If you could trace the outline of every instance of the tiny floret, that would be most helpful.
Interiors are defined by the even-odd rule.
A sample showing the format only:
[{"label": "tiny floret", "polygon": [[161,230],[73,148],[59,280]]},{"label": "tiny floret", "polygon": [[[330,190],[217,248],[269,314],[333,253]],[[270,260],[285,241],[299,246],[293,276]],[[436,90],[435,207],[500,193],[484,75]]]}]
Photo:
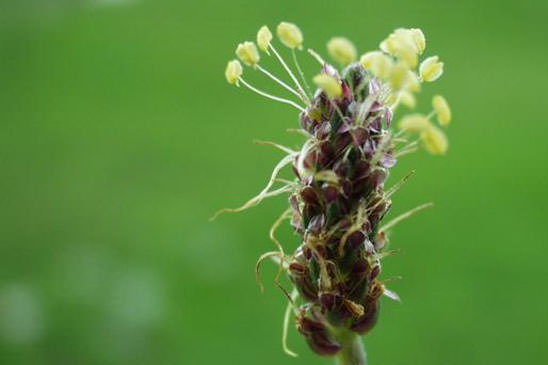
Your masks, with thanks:
[{"label": "tiny floret", "polygon": [[265,25],[260,28],[257,34],[257,43],[260,49],[266,53],[269,54],[268,48],[269,48],[271,40],[272,40],[273,36],[271,32],[267,26]]},{"label": "tiny floret", "polygon": [[243,72],[242,66],[238,60],[232,60],[228,62],[225,72],[225,76],[228,83],[233,84],[237,86],[239,85],[239,80]]},{"label": "tiny floret", "polygon": [[260,58],[256,45],[252,42],[247,41],[239,44],[236,50],[236,54],[240,60],[249,66],[254,66],[258,63]]},{"label": "tiny floret", "polygon": [[376,76],[382,79],[386,79],[390,74],[394,62],[391,58],[382,52],[378,51],[372,51],[365,54],[361,57],[360,62],[365,69],[370,71]]},{"label": "tiny floret", "polygon": [[443,132],[438,128],[432,125],[430,127],[423,131],[420,135],[421,140],[423,143],[426,150],[431,153],[437,155],[442,155],[446,153],[448,148],[448,142],[447,138]]},{"label": "tiny floret", "polygon": [[316,85],[323,91],[326,93],[329,98],[334,99],[340,97],[342,93],[342,88],[339,81],[335,77],[325,74],[320,74],[315,76],[313,80]]},{"label": "tiny floret", "polygon": [[437,116],[438,122],[439,120],[440,125],[444,126],[448,126],[451,120],[451,111],[448,103],[444,97],[440,95],[435,95],[432,100],[432,105]]},{"label": "tiny floret", "polygon": [[444,66],[443,62],[440,62],[438,56],[432,56],[425,59],[420,65],[419,70],[420,76],[422,80],[428,82],[432,82],[438,79],[442,75],[443,71],[443,66]]},{"label": "tiny floret", "polygon": [[413,114],[405,116],[399,123],[398,127],[402,130],[413,133],[419,133],[423,132],[427,130],[432,126],[430,120],[425,116],[421,114]]},{"label": "tiny floret", "polygon": [[303,36],[301,30],[294,24],[286,22],[281,22],[277,27],[277,34],[281,42],[286,46],[290,48],[301,48],[303,41]]},{"label": "tiny floret", "polygon": [[354,45],[351,41],[346,38],[342,37],[333,37],[327,44],[327,49],[330,56],[337,62],[343,66],[345,66],[355,61],[357,57],[357,53],[356,49]]}]

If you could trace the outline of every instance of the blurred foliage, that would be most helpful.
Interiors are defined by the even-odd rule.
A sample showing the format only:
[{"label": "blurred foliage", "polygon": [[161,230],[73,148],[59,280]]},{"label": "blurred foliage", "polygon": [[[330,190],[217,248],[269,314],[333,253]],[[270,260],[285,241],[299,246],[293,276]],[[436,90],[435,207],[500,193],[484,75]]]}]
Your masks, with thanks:
[{"label": "blurred foliage", "polygon": [[[440,54],[447,71],[436,86],[450,100],[454,115],[448,156],[439,159],[422,152],[401,160],[391,181],[415,168],[418,174],[395,197],[393,215],[432,199],[437,207],[396,228],[391,245],[404,253],[385,260],[383,277],[403,276],[390,284],[404,300],[401,304],[385,301],[378,326],[365,340],[371,364],[479,364],[546,363],[547,293],[547,185],[548,127],[543,88],[548,84],[547,1],[367,1],[297,2],[133,0],[32,0],[18,1],[0,0],[0,311],[0,357],[5,364],[151,364],[230,364],[331,363],[313,356],[293,329],[289,345],[301,355],[295,360],[283,354],[280,344],[284,297],[269,283],[275,271],[271,265],[263,272],[268,290],[261,296],[254,281],[253,266],[258,255],[271,248],[266,231],[287,202],[276,198],[246,213],[222,216],[212,224],[206,220],[217,208],[237,205],[261,189],[279,152],[250,144],[254,137],[298,146],[301,137],[284,132],[298,123],[294,111],[225,84],[222,72],[238,41],[253,39],[259,26],[285,20],[297,22],[304,31],[306,44],[325,54],[324,43],[333,35],[343,35],[353,39],[361,51],[372,49],[396,26],[421,26],[427,35],[427,54]],[[287,226],[279,234],[288,249],[298,245]],[[419,110],[428,111],[433,88],[423,89]],[[317,69],[309,59],[304,64],[310,77]],[[256,75],[249,76],[256,84],[272,87]]]}]

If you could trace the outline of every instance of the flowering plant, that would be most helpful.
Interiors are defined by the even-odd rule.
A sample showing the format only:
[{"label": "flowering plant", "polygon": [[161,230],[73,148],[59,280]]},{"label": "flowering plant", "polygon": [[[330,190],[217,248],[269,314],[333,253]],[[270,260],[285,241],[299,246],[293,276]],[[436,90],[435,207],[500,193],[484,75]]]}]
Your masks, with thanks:
[{"label": "flowering plant", "polygon": [[[277,249],[263,254],[257,262],[256,273],[259,284],[259,268],[264,259],[272,259],[279,267],[275,282],[286,295],[289,301],[284,321],[283,348],[288,355],[296,356],[286,345],[287,331],[291,315],[295,316],[297,328],[313,351],[321,355],[336,355],[340,364],[365,364],[366,360],[360,336],[371,331],[378,319],[381,295],[397,300],[399,296],[386,288],[386,281],[379,280],[382,259],[394,251],[387,250],[390,229],[398,223],[432,204],[423,204],[381,225],[392,204],[392,197],[413,173],[386,189],[385,182],[397,159],[422,147],[432,154],[444,155],[448,148],[448,141],[441,127],[447,127],[451,120],[451,112],[446,99],[437,94],[432,100],[433,110],[428,115],[413,113],[400,118],[395,131],[392,127],[393,114],[402,106],[413,109],[422,84],[435,81],[442,75],[444,64],[435,55],[418,62],[426,47],[425,34],[419,29],[397,29],[379,44],[381,49],[365,53],[358,61],[357,49],[347,38],[334,37],[326,44],[329,55],[342,69],[338,70],[310,48],[307,52],[320,63],[321,72],[312,79],[317,88],[313,94],[298,62],[297,51],[303,50],[303,34],[296,25],[282,21],[277,27],[278,39],[289,49],[299,78],[272,43],[273,35],[267,26],[261,27],[257,35],[257,43],[245,42],[238,45],[236,52],[238,58],[228,63],[225,73],[228,82],[237,86],[242,85],[262,96],[291,106],[299,110],[300,132],[307,140],[296,150],[271,142],[261,142],[280,149],[285,155],[274,168],[270,180],[262,191],[239,208],[222,210],[218,212],[245,210],[258,204],[264,199],[283,194],[289,194],[289,208],[274,222],[269,235]],[[256,88],[243,78],[243,68],[240,61],[253,70],[261,72],[292,94],[298,101],[273,95]],[[275,231],[287,218],[300,240],[300,245],[289,255],[275,236]],[[259,49],[268,55],[273,55],[287,73],[293,86],[277,77],[261,65]],[[278,178],[279,171],[290,164],[295,176],[292,181]],[[285,272],[295,287],[291,293],[285,290],[278,279]],[[440,128],[431,120],[435,116]]]}]

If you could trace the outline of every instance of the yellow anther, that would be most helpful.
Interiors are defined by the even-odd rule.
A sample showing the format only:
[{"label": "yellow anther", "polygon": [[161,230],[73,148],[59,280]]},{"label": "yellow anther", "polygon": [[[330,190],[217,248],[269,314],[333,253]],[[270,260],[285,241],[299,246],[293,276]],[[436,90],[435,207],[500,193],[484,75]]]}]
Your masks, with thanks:
[{"label": "yellow anther", "polygon": [[243,72],[242,66],[238,60],[232,60],[228,62],[225,72],[225,76],[228,83],[233,84],[237,86],[239,86],[239,80]]},{"label": "yellow anther", "polygon": [[365,69],[370,71],[376,76],[382,79],[385,79],[389,76],[394,63],[391,57],[379,51],[373,51],[365,54],[361,57],[360,62]]},{"label": "yellow anther", "polygon": [[271,32],[267,26],[265,25],[260,28],[257,34],[257,43],[260,49],[266,53],[269,54],[268,48],[269,48],[271,40],[272,40],[273,36]]},{"label": "yellow anther", "polygon": [[256,45],[252,42],[247,41],[239,44],[235,52],[239,59],[247,65],[250,66],[254,66],[258,63],[260,58]]},{"label": "yellow anther", "polygon": [[440,62],[438,56],[433,56],[425,59],[421,64],[419,69],[419,73],[422,80],[428,82],[432,82],[438,79],[442,75],[443,71],[443,66],[444,66],[443,62]]},{"label": "yellow anther", "polygon": [[448,148],[448,142],[447,138],[443,132],[438,128],[432,125],[420,134],[420,138],[423,143],[426,150],[433,154],[440,155],[445,154]]},{"label": "yellow anther", "polygon": [[440,95],[435,95],[432,100],[432,105],[437,116],[438,122],[439,120],[440,125],[444,126],[448,126],[451,121],[451,111],[448,103],[444,97]]},{"label": "yellow anther", "polygon": [[286,22],[281,22],[277,27],[277,34],[281,42],[286,46],[290,48],[301,48],[303,41],[303,36],[301,30],[294,24]]},{"label": "yellow anther", "polygon": [[342,88],[339,81],[335,77],[325,74],[319,74],[314,77],[313,81],[320,89],[326,93],[329,98],[334,99],[340,97],[342,94]]},{"label": "yellow anther", "polygon": [[357,57],[357,52],[355,47],[353,43],[346,38],[342,37],[333,37],[327,44],[327,49],[330,56],[337,62],[343,66],[345,66],[355,61]]}]

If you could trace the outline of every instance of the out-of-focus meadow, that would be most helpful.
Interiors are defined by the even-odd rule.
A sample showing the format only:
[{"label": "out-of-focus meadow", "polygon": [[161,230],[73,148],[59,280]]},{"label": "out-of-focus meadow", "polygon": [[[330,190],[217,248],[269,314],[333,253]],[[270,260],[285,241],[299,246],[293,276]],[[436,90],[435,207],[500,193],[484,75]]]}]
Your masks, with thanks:
[{"label": "out-of-focus meadow", "polygon": [[[260,296],[252,270],[257,256],[273,247],[266,232],[287,203],[277,197],[246,213],[221,216],[211,224],[207,219],[216,209],[241,203],[261,189],[280,153],[251,143],[255,137],[297,147],[302,138],[285,131],[298,125],[295,111],[226,84],[222,72],[238,41],[253,40],[257,29],[267,23],[272,29],[281,19],[298,23],[305,34],[305,44],[325,54],[325,42],[333,35],[349,36],[362,52],[373,49],[396,26],[423,27],[427,37],[427,55],[439,54],[445,63],[445,74],[437,84],[425,86],[417,110],[428,112],[433,92],[442,92],[452,105],[454,121],[449,130],[450,151],[443,159],[421,152],[400,160],[390,182],[416,168],[416,175],[394,198],[393,216],[428,200],[437,206],[394,229],[391,245],[404,251],[384,261],[383,277],[403,276],[389,285],[402,296],[402,303],[384,302],[380,322],[365,340],[371,364],[479,364],[548,363],[548,294],[547,290],[548,123],[545,94],[548,83],[548,3],[544,1],[343,1],[321,2],[285,0],[273,1],[63,0],[1,1],[0,8],[0,357],[5,364],[327,364],[331,361],[314,357],[293,328],[289,335],[290,347],[301,355],[298,359],[288,358],[281,350],[282,317],[286,301],[272,284],[275,267],[265,264],[266,292]],[[286,225],[279,235],[289,251],[299,243]],[[247,68],[248,79],[271,90],[273,86]],[[306,72],[312,77],[318,67],[303,54]],[[264,63],[275,69],[271,58]]]}]

